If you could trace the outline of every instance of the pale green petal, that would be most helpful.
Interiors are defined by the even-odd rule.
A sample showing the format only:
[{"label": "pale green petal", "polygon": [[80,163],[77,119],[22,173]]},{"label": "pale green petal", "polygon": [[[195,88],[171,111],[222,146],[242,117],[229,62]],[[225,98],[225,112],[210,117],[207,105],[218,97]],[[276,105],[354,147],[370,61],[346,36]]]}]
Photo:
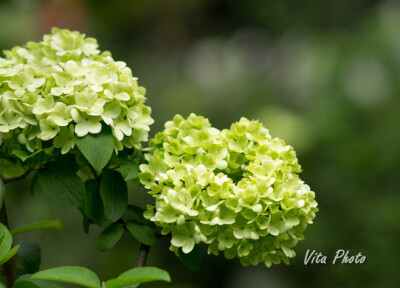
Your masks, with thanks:
[{"label": "pale green petal", "polygon": [[76,133],[78,137],[82,137],[88,134],[88,133],[95,134],[100,133],[101,129],[101,124],[97,119],[93,119],[91,118],[87,120],[85,120],[80,122],[75,125],[75,133]]}]

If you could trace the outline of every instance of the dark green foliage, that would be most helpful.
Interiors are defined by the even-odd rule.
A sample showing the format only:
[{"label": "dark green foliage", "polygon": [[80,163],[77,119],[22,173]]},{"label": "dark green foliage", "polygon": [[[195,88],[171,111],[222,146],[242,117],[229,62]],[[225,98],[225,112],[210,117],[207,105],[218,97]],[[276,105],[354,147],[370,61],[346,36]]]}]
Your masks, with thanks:
[{"label": "dark green foliage", "polygon": [[127,185],[120,173],[116,171],[112,170],[108,170],[103,173],[101,178],[100,187],[100,195],[103,202],[104,210],[104,215],[109,221],[114,222],[121,218],[125,211],[127,207],[128,202]]}]

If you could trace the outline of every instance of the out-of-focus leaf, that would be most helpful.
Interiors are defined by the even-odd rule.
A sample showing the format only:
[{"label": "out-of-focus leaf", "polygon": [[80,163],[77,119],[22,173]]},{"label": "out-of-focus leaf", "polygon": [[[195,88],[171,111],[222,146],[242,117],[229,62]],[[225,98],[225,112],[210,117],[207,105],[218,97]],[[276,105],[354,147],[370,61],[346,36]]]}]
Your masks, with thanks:
[{"label": "out-of-focus leaf", "polygon": [[92,271],[86,268],[77,266],[63,266],[61,267],[44,270],[36,273],[31,276],[31,279],[38,279],[61,282],[70,283],[87,287],[92,288],[100,288],[101,286],[100,281],[97,275]]},{"label": "out-of-focus leaf", "polygon": [[51,221],[43,221],[29,224],[15,229],[11,231],[11,235],[14,236],[20,234],[38,230],[49,229],[61,229],[62,226],[60,221],[58,220],[55,220]]},{"label": "out-of-focus leaf", "polygon": [[84,215],[83,216],[83,227],[84,231],[86,234],[89,233],[90,227],[91,223],[92,224],[91,220]]},{"label": "out-of-focus leaf", "polygon": [[[20,277],[19,277],[13,287],[14,288],[62,288],[62,286],[60,286],[52,282],[47,280],[35,279],[29,279],[30,275],[24,275]],[[23,276],[28,276],[24,278],[23,277]]]},{"label": "out-of-focus leaf", "polygon": [[16,255],[16,258],[18,266],[19,274],[32,274],[38,272],[40,268],[41,260],[41,249],[37,243],[30,241],[24,240],[19,243],[20,247]]},{"label": "out-of-focus leaf", "polygon": [[128,286],[131,287],[135,287],[141,283],[157,281],[163,281],[170,282],[171,280],[169,274],[165,271],[158,268],[152,267],[137,267],[139,268],[134,268],[123,273],[115,279],[111,279],[105,283],[105,288],[119,288]]}]

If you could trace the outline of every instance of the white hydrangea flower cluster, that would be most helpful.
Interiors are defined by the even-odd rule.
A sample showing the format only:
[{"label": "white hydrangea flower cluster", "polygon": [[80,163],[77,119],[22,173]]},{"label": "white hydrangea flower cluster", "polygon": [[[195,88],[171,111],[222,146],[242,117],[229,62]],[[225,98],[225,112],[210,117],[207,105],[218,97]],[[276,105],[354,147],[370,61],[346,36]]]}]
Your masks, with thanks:
[{"label": "white hydrangea flower cluster", "polygon": [[171,250],[177,253],[180,247],[184,253],[188,253],[194,248],[195,244],[204,243],[208,244],[208,252],[217,255],[221,250],[228,259],[238,257],[243,265],[256,264],[263,262],[269,267],[274,263],[287,262],[296,255],[292,249],[302,237],[307,224],[311,224],[318,210],[314,192],[299,177],[300,168],[293,148],[277,138],[272,139],[268,132],[261,123],[243,118],[228,129],[220,131],[212,127],[206,118],[192,114],[186,120],[179,115],[165,124],[165,130],[150,140],[150,151],[145,155],[147,163],[141,165],[140,180],[156,199],[155,207],[149,204],[145,216],[163,229],[162,234],[172,234]]},{"label": "white hydrangea flower cluster", "polygon": [[145,88],[138,86],[137,80],[124,62],[114,61],[109,52],[100,53],[96,40],[79,33],[54,28],[51,35],[45,35],[42,42],[28,42],[25,47],[15,46],[12,50],[4,52],[6,58],[0,58],[0,150],[8,154],[14,149],[24,149],[32,153],[41,149],[46,141],[52,141],[50,146],[61,149],[63,155],[75,147],[75,137],[83,137],[89,133],[96,134],[100,132],[103,124],[110,126],[115,139],[115,150],[121,150],[125,147],[132,148],[140,148],[141,141],[147,141],[149,128],[153,121],[150,115],[152,109],[145,105]]}]

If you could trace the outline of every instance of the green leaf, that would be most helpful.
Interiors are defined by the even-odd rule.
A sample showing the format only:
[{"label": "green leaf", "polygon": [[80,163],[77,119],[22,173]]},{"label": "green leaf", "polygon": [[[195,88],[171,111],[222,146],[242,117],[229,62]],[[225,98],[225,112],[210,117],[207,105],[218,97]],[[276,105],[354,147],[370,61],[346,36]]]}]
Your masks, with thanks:
[{"label": "green leaf", "polygon": [[1,259],[10,251],[12,244],[12,237],[6,226],[2,224],[0,224],[0,259]]},{"label": "green leaf", "polygon": [[92,179],[90,179],[85,182],[85,191],[83,199],[83,207],[82,207],[84,215],[89,219],[96,223],[101,225],[105,222],[104,211],[103,203],[100,196],[99,187],[99,181]]},{"label": "green leaf", "polygon": [[29,158],[30,154],[22,150],[14,149],[12,152],[12,154],[16,156],[21,160],[24,162],[25,160]]},{"label": "green leaf", "polygon": [[5,263],[13,257],[17,252],[19,248],[19,245],[18,245],[14,247],[6,253],[0,258],[0,265],[4,264]]},{"label": "green leaf", "polygon": [[83,267],[73,266],[63,266],[61,267],[44,270],[36,273],[31,276],[31,279],[38,279],[61,282],[70,283],[87,287],[92,288],[100,288],[101,286],[100,281],[97,275],[92,271],[88,269]]},{"label": "green leaf", "polygon": [[43,170],[38,171],[39,176],[39,181],[43,189],[50,198],[58,204],[70,210],[71,210],[78,206],[82,203],[84,190],[84,186],[82,181],[76,174],[73,170],[69,170],[68,167],[64,167],[55,163],[51,163],[51,165],[49,165]]},{"label": "green leaf", "polygon": [[18,157],[18,158],[24,162],[28,159],[33,157],[38,154],[44,151],[46,149],[42,149],[35,152],[31,154],[30,154],[23,150],[15,149],[12,152],[12,154]]},{"label": "green leaf", "polygon": [[146,225],[138,223],[133,221],[129,221],[127,224],[127,228],[130,233],[140,242],[144,244],[149,246],[154,245],[156,241],[156,237],[155,232],[153,229]]},{"label": "green leaf", "polygon": [[99,171],[104,168],[110,159],[112,155],[114,148],[114,139],[111,130],[108,126],[103,126],[101,132],[97,134],[88,134],[82,138],[76,137],[76,144],[79,149],[87,160],[93,166],[95,170]]},{"label": "green leaf", "polygon": [[127,210],[128,211],[134,214],[139,222],[140,222],[147,225],[147,226],[152,227],[154,226],[154,223],[151,221],[145,218],[144,215],[145,210],[142,208],[138,207],[134,205],[128,205]]},{"label": "green leaf", "polygon": [[[82,155],[78,153],[79,154],[73,153],[69,153],[65,155],[56,155],[52,157],[54,157],[54,161],[52,162],[59,163],[59,165],[62,165],[62,168],[69,171],[70,173],[74,172],[76,175],[76,173],[81,167],[85,162]],[[78,157],[81,157],[82,161],[82,163],[78,163]],[[47,163],[49,162],[48,160]]]},{"label": "green leaf", "polygon": [[134,268],[123,273],[115,279],[111,279],[105,283],[105,288],[118,288],[127,286],[131,287],[135,287],[135,285],[142,283],[157,281],[163,281],[170,282],[171,280],[169,275],[166,271],[153,267],[140,267],[138,268]]},{"label": "green leaf", "polygon": [[[24,275],[20,277],[19,277],[15,283],[13,287],[14,288],[62,288],[62,286],[60,286],[52,282],[47,280],[33,279],[29,279],[30,275]],[[29,276],[24,278],[23,277],[23,276]]]},{"label": "green leaf", "polygon": [[121,170],[125,181],[133,180],[138,178],[139,168],[139,164],[135,162],[127,160],[122,160],[120,163]]},{"label": "green leaf", "polygon": [[40,268],[41,260],[41,250],[38,244],[34,242],[26,240],[22,240],[24,241],[19,242],[20,247],[16,255],[16,259],[18,266],[19,274],[32,274],[38,272]]},{"label": "green leaf", "polygon": [[202,258],[200,249],[198,245],[195,245],[194,249],[189,253],[187,254],[183,252],[181,248],[179,249],[178,253],[178,257],[183,264],[189,269],[193,271],[196,271],[200,269],[202,262]]},{"label": "green leaf", "polygon": [[91,220],[84,215],[83,216],[83,228],[85,233],[88,234],[90,229],[90,225],[92,224]]},{"label": "green leaf", "polygon": [[124,230],[123,225],[119,223],[113,223],[103,231],[99,237],[97,244],[99,251],[103,251],[107,250],[111,248],[119,241],[123,234]]},{"label": "green leaf", "polygon": [[103,202],[104,208],[104,214],[106,218],[112,222],[114,222],[121,218],[126,210],[128,201],[127,185],[119,172],[111,170],[107,170],[102,176],[100,186],[100,195]]},{"label": "green leaf", "polygon": [[45,221],[37,222],[23,226],[19,228],[17,228],[11,231],[11,235],[14,236],[20,234],[38,230],[49,229],[61,229],[61,222],[58,220],[54,220],[52,221]]}]

